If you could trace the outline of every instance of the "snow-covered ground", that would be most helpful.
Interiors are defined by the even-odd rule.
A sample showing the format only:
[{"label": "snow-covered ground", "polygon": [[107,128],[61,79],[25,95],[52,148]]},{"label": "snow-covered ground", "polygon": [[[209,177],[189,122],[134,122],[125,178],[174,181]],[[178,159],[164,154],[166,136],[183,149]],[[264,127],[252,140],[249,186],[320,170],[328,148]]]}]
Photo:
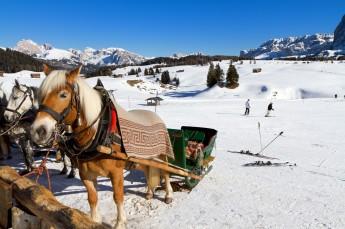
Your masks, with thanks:
[{"label": "snow-covered ground", "polygon": [[[170,128],[179,128],[183,125],[210,127],[218,130],[216,148],[213,153],[216,157],[211,172],[190,192],[174,192],[174,203],[167,205],[163,202],[164,192],[158,190],[156,198],[150,201],[144,199],[145,187],[143,173],[132,171],[125,171],[125,208],[128,218],[128,228],[323,228],[345,228],[345,200],[342,195],[345,188],[344,148],[345,124],[344,120],[345,106],[345,63],[313,63],[307,64],[290,62],[258,61],[256,65],[250,65],[247,61],[242,65],[236,65],[240,75],[240,87],[234,90],[219,88],[206,89],[205,83],[208,66],[183,66],[167,68],[172,76],[179,77],[181,83],[178,89],[159,89],[159,95],[165,99],[156,110]],[[152,89],[159,88],[152,77],[134,77],[115,79],[101,76],[106,88],[115,90],[114,94],[120,104],[127,109],[136,108],[154,110],[154,107],[145,106],[145,98],[152,96]],[[70,180],[57,174],[62,165],[51,162],[49,166],[53,177],[53,190],[58,199],[66,205],[88,212],[88,208],[86,191],[79,179]],[[284,134],[265,151],[265,155],[280,158],[275,162],[289,162],[298,165],[291,167],[246,167],[242,165],[261,159],[226,152],[230,150],[250,149],[253,153],[260,150],[258,127],[260,121],[263,143],[267,143],[283,130]],[[105,178],[99,178],[99,188],[100,209],[105,223],[114,224],[116,217],[115,207],[113,202],[110,181]],[[13,79],[18,77],[20,82],[38,86],[41,79],[31,79],[26,72],[14,75],[9,74],[4,77],[4,87],[8,92]],[[269,101],[273,101],[275,110],[271,117],[265,118],[265,112]],[[251,112],[249,117],[243,116],[246,98],[251,98]],[[129,86],[128,80],[141,79],[145,87]],[[255,74],[251,73],[253,67],[262,67],[262,73]],[[228,61],[224,61],[220,63],[226,73]],[[14,165],[20,160],[17,155],[17,160],[7,161]],[[96,78],[88,79],[91,85],[95,84]],[[175,72],[184,68],[183,74]],[[332,98],[336,92],[339,99]],[[129,67],[122,72],[130,71]],[[276,91],[278,96],[272,96]]]}]

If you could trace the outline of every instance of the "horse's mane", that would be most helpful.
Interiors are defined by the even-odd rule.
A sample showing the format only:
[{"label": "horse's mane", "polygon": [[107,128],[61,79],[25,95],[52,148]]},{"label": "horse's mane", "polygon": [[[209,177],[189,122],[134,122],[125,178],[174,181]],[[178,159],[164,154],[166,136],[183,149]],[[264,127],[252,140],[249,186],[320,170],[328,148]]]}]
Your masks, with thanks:
[{"label": "horse's mane", "polygon": [[[82,111],[86,120],[87,124],[90,124],[95,121],[101,111],[102,107],[102,101],[99,93],[95,90],[91,88],[83,78],[77,77],[76,83],[78,84],[80,96],[80,103]],[[54,90],[59,89],[65,87],[67,81],[66,76],[68,71],[62,70],[54,70],[44,79],[39,89],[39,100],[42,101],[44,97]]]}]

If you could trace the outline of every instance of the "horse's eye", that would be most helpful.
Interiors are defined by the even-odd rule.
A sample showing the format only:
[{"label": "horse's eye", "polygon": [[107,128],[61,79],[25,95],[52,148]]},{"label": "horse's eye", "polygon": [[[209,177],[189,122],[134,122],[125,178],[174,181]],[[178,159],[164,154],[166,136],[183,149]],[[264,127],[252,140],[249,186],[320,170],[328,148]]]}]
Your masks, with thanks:
[{"label": "horse's eye", "polygon": [[61,94],[60,92],[60,98],[67,98],[67,93],[66,92],[62,92]]}]

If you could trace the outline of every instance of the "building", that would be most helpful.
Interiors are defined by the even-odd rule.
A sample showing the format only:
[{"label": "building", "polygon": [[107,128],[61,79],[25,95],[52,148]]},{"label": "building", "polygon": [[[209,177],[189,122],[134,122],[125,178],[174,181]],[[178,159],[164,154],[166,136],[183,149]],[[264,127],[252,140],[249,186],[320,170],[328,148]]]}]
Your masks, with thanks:
[{"label": "building", "polygon": [[40,73],[31,73],[31,78],[40,78]]},{"label": "building", "polygon": [[258,73],[262,71],[262,69],[260,68],[253,68],[253,73]]},{"label": "building", "polygon": [[160,101],[164,100],[163,99],[157,96],[158,97],[153,97],[146,99],[147,105],[149,106],[153,106],[160,105]]}]

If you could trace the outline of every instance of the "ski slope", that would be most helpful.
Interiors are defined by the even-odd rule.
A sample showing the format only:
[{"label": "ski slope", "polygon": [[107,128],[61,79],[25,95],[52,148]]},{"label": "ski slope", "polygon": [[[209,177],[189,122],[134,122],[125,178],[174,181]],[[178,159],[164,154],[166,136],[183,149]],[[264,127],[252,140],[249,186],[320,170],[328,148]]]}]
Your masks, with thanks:
[{"label": "ski slope", "polygon": [[[216,148],[213,153],[216,157],[211,172],[190,192],[175,192],[173,204],[167,205],[163,202],[165,192],[157,191],[154,199],[149,201],[144,199],[145,187],[143,174],[135,171],[125,171],[125,208],[128,220],[127,228],[294,228],[345,228],[345,201],[343,197],[345,188],[344,148],[345,124],[344,120],[345,106],[345,63],[325,63],[317,62],[308,64],[277,61],[257,61],[257,65],[250,65],[248,61],[236,66],[240,75],[240,87],[234,90],[216,87],[208,90],[205,85],[208,66],[182,66],[167,68],[172,76],[180,77],[180,87],[176,89],[161,88],[152,76],[128,76],[118,79],[100,77],[107,88],[112,90],[119,103],[126,109],[155,109],[145,105],[144,99],[155,95],[155,89],[164,99],[156,111],[170,128],[179,128],[183,125],[210,127],[218,130]],[[65,204],[85,212],[89,211],[86,192],[79,178],[71,180],[57,174],[63,165],[52,162],[48,163],[53,179],[53,190],[58,199]],[[280,158],[274,162],[286,162],[297,163],[295,167],[246,167],[242,165],[263,159],[228,153],[228,150],[250,150],[257,153],[260,149],[258,121],[261,125],[262,140],[265,145],[281,131],[285,132],[264,153],[265,155]],[[115,224],[116,212],[109,179],[99,178],[99,204],[104,223],[111,225]],[[20,82],[38,86],[42,79],[31,79],[28,71],[14,74],[8,74],[3,78],[5,91],[9,91],[14,79],[18,78]],[[15,160],[5,161],[18,168],[23,168],[21,154],[15,154]],[[251,98],[251,111],[249,117],[243,116],[246,98]],[[275,110],[270,118],[264,117],[269,101],[273,101]],[[129,86],[127,80],[143,80],[142,85]],[[262,67],[262,73],[252,74],[252,67]],[[130,71],[131,66],[123,69],[116,69],[117,73]],[[228,61],[221,61],[221,66],[226,72]],[[92,85],[96,84],[97,77],[87,80]],[[339,99],[332,98],[336,92]],[[262,86],[267,87],[266,91],[262,92]],[[277,97],[271,96],[277,91]],[[175,72],[184,69],[182,73]]]}]

